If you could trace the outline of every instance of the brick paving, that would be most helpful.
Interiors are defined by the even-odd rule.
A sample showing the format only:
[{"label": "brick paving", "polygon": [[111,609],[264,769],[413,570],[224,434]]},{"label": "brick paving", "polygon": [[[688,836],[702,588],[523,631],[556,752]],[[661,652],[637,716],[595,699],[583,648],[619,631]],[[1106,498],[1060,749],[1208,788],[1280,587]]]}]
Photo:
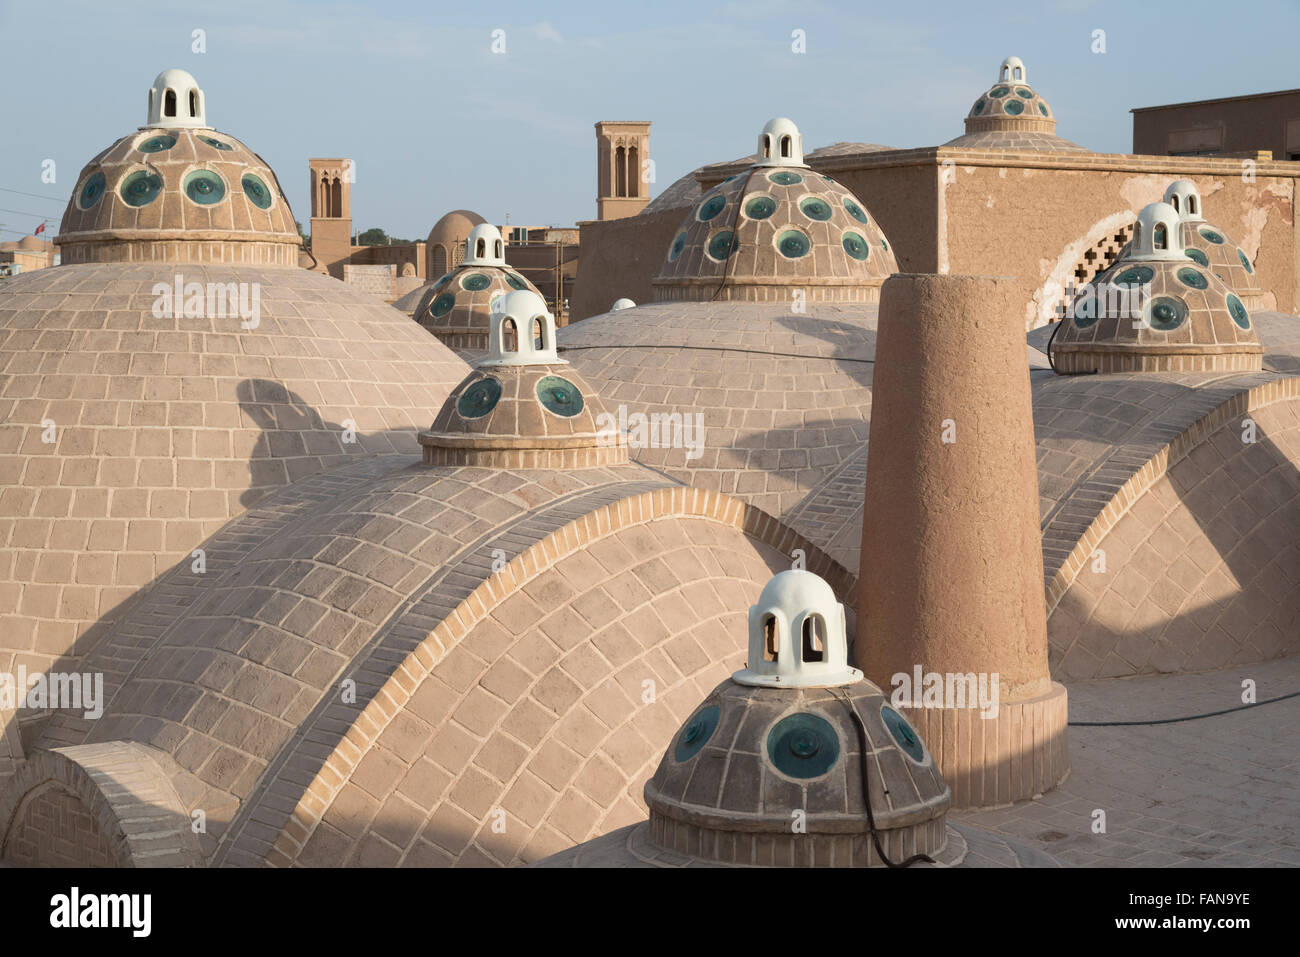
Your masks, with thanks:
[{"label": "brick paving", "polygon": [[[1157,867],[1300,866],[1300,757],[1293,732],[1300,720],[1300,697],[1254,709],[1181,723],[1149,726],[1068,729],[1072,772],[1062,787],[1032,801],[997,810],[956,812],[949,818],[1038,849],[1067,864],[1079,866],[1152,866]],[[1185,716],[1241,706],[1242,679],[1255,680],[1259,701],[1300,690],[1300,658],[1290,658],[1207,673],[1090,681],[1069,685],[1071,721],[1126,721]],[[1095,809],[1106,812],[1106,834],[1094,834],[1091,828]]]}]

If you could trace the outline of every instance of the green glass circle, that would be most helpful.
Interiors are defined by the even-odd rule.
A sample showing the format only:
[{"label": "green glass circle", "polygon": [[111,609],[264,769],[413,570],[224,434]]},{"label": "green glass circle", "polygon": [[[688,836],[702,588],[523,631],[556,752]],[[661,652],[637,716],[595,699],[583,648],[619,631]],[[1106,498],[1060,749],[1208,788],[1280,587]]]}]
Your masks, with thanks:
[{"label": "green glass circle", "polygon": [[1076,328],[1084,329],[1089,327],[1097,322],[1098,318],[1096,295],[1092,288],[1085,288],[1084,292],[1079,295],[1071,304],[1071,314]]},{"label": "green glass circle", "polygon": [[801,200],[799,205],[802,212],[809,218],[816,221],[826,221],[830,219],[833,211],[830,205],[820,198],[810,196]]},{"label": "green glass circle", "polygon": [[1027,88],[1021,87],[1017,87],[1015,91],[1018,96],[1027,100],[1033,99],[1034,95],[1033,91]]},{"label": "green glass circle", "polygon": [[155,153],[168,150],[175,146],[177,139],[174,135],[166,134],[162,134],[150,137],[140,143],[137,147],[140,152],[149,153]]},{"label": "green glass circle", "polygon": [[502,386],[499,380],[490,376],[476,381],[466,388],[457,401],[457,410],[461,417],[467,419],[479,418],[489,413],[497,404],[502,393]]},{"label": "green glass circle", "polygon": [[1115,285],[1141,285],[1150,282],[1154,277],[1154,270],[1146,266],[1136,266],[1125,270],[1115,277]]},{"label": "green glass circle", "polygon": [[566,417],[575,416],[582,411],[584,403],[582,394],[574,384],[559,376],[547,375],[539,381],[536,388],[537,396],[546,409],[556,414]]},{"label": "green glass circle", "polygon": [[983,98],[980,98],[974,105],[970,113],[977,116],[981,114],[985,108],[986,102]]},{"label": "green glass circle", "polygon": [[789,259],[800,258],[808,254],[811,248],[811,242],[805,234],[797,230],[788,230],[778,235],[776,243],[777,248],[781,255]]},{"label": "green glass circle", "polygon": [[83,211],[89,209],[97,204],[102,197],[106,189],[106,177],[102,171],[96,171],[87,179],[80,192],[78,199],[78,204]]},{"label": "green glass circle", "polygon": [[153,201],[161,193],[163,186],[162,178],[156,173],[145,170],[137,170],[126,177],[119,188],[120,195],[126,204],[133,207],[142,207]]},{"label": "green glass circle", "polygon": [[1207,227],[1200,227],[1199,234],[1208,241],[1217,245],[1221,245],[1225,242],[1225,238],[1221,234],[1214,230]]},{"label": "green glass circle", "polygon": [[784,170],[771,173],[768,176],[769,181],[779,185],[786,186],[794,185],[802,182],[802,175]]},{"label": "green glass circle", "polygon": [[1187,286],[1195,289],[1202,290],[1208,287],[1208,281],[1204,275],[1198,270],[1192,267],[1185,267],[1178,270],[1176,274],[1178,280]]},{"label": "green glass circle", "polygon": [[232,151],[234,147],[213,137],[199,135],[197,138],[203,142],[219,150],[226,151]]},{"label": "green glass circle", "polygon": [[1046,105],[1041,101],[1037,104],[1040,112],[1045,117],[1049,115],[1049,112]]},{"label": "green glass circle", "polygon": [[513,273],[507,273],[505,278],[508,285],[517,290],[523,290],[528,288],[527,281],[520,276]]},{"label": "green glass circle", "polygon": [[924,763],[925,755],[924,746],[919,736],[902,715],[887,705],[882,707],[880,712],[882,720],[894,741],[907,756],[917,763]]},{"label": "green glass circle", "polygon": [[676,237],[671,246],[668,257],[669,261],[674,261],[678,259],[683,249],[686,242],[686,234],[683,232]]},{"label": "green glass circle", "polygon": [[445,293],[436,297],[431,306],[430,311],[434,317],[441,317],[447,315],[453,307],[455,302],[455,296],[451,293]]},{"label": "green glass circle", "polygon": [[736,245],[733,232],[729,230],[723,230],[712,237],[707,248],[708,255],[712,258],[719,261],[726,259],[735,251]]},{"label": "green glass circle", "polygon": [[745,215],[750,219],[761,220],[769,218],[775,211],[777,207],[776,201],[767,196],[756,196],[747,201],[744,208]]},{"label": "green glass circle", "polygon": [[725,197],[720,194],[715,194],[704,201],[699,208],[698,217],[700,221],[708,221],[713,219],[725,208],[727,201]]},{"label": "green glass circle", "polygon": [[887,251],[890,249],[887,242],[882,236],[881,242],[882,248]]},{"label": "green glass circle", "polygon": [[680,734],[673,753],[674,760],[679,763],[684,762],[699,753],[711,738],[720,721],[720,708],[715,705],[709,705],[702,708],[687,721]]},{"label": "green glass circle", "polygon": [[1209,268],[1208,258],[1204,252],[1198,249],[1190,248],[1185,251],[1186,256],[1196,262],[1203,267]]},{"label": "green glass circle", "polygon": [[452,273],[447,273],[440,277],[433,285],[433,291],[436,292],[440,291],[449,282],[452,277]]},{"label": "green glass circle", "polygon": [[989,91],[988,96],[995,98],[1001,98],[1006,96],[1010,91],[1008,87],[1004,86],[997,86]]},{"label": "green glass circle", "polygon": [[818,777],[828,772],[837,761],[840,747],[838,737],[831,724],[817,715],[806,713],[796,713],[787,716],[776,723],[769,733],[766,744],[769,758],[779,771],[790,777],[804,779]]},{"label": "green glass circle", "polygon": [[851,258],[861,261],[869,258],[870,247],[866,239],[856,232],[849,231],[843,234],[842,245],[845,251]]},{"label": "green glass circle", "polygon": [[270,208],[272,201],[272,194],[264,182],[257,176],[251,173],[245,173],[241,178],[241,186],[246,197],[257,207],[264,210]]},{"label": "green glass circle", "polygon": [[853,200],[845,196],[842,202],[845,209],[852,217],[862,223],[868,223],[868,218],[862,207]]},{"label": "green glass circle", "polygon": [[1164,296],[1153,299],[1150,310],[1150,326],[1158,331],[1170,331],[1180,326],[1187,316],[1187,307],[1181,300],[1171,297]]},{"label": "green glass circle", "polygon": [[211,205],[219,202],[225,197],[226,187],[221,178],[211,171],[199,169],[189,173],[183,181],[183,187],[186,194],[191,200],[200,205]]},{"label": "green glass circle", "polygon": [[489,276],[481,273],[470,273],[462,278],[460,284],[463,289],[470,291],[480,291],[488,288],[491,284],[491,280]]},{"label": "green glass circle", "polygon": [[1249,329],[1251,324],[1247,311],[1241,301],[1235,294],[1229,293],[1227,296],[1227,307],[1234,321],[1241,329]]},{"label": "green glass circle", "polygon": [[1024,103],[1018,100],[1013,100],[1006,102],[1004,109],[1007,113],[1013,115],[1020,115],[1024,110]]},{"label": "green glass circle", "polygon": [[1253,274],[1254,271],[1251,263],[1244,251],[1238,248],[1237,253],[1242,265],[1249,274]]}]

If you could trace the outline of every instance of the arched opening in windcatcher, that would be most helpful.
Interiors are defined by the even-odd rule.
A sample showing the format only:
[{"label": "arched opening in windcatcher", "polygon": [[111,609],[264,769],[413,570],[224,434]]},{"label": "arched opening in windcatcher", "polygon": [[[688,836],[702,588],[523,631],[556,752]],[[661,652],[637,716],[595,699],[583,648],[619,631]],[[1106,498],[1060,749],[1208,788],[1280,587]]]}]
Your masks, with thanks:
[{"label": "arched opening in windcatcher", "polygon": [[769,614],[763,618],[763,647],[764,661],[775,663],[778,659],[779,639],[777,623],[774,615]]},{"label": "arched opening in windcatcher", "polygon": [[170,88],[166,90],[164,97],[164,104],[163,115],[166,117],[175,117],[177,108],[177,100],[175,91]]}]

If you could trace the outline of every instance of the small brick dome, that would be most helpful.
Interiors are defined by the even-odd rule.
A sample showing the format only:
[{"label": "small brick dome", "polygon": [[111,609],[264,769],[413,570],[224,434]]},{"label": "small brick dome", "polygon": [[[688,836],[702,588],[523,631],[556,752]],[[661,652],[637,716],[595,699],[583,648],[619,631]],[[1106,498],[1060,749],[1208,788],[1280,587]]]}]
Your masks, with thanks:
[{"label": "small brick dome", "polygon": [[997,81],[974,102],[965,121],[966,134],[943,145],[973,148],[1039,150],[1057,152],[1087,152],[1083,147],[1055,136],[1056,118],[1048,104],[1027,81],[1027,71],[1021,59],[1013,56],[1004,60],[1000,67]]},{"label": "small brick dome", "polygon": [[1261,368],[1263,351],[1249,313],[1238,295],[1220,277],[1187,252],[1182,243],[1183,224],[1172,204],[1152,203],[1140,212],[1133,242],[1113,265],[1101,273],[1075,297],[1051,347],[1054,366],[1059,373],[1158,371],[1255,371]]},{"label": "small brick dome", "polygon": [[1246,308],[1252,310],[1265,308],[1264,291],[1250,259],[1242,248],[1222,229],[1206,221],[1201,197],[1195,184],[1189,180],[1176,180],[1165,191],[1164,202],[1172,206],[1178,214],[1181,224],[1181,238],[1186,256],[1215,274],[1240,298]]},{"label": "small brick dome", "polygon": [[803,161],[801,134],[789,119],[771,120],[761,133],[753,167],[707,191],[691,209],[669,247],[662,268],[653,283],[658,301],[687,300],[792,300],[799,292],[810,301],[876,301],[885,278],[898,270],[897,260],[884,234],[858,198],[832,178],[812,171]]}]

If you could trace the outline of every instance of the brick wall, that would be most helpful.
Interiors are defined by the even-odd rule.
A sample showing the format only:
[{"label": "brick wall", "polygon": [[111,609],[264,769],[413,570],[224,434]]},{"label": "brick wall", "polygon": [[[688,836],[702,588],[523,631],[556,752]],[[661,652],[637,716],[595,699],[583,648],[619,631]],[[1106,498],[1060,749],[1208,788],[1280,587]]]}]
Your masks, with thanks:
[{"label": "brick wall", "polygon": [[124,862],[114,856],[108,839],[102,832],[94,817],[78,797],[55,785],[51,785],[27,799],[20,808],[0,854],[7,862],[22,866],[77,867],[122,867]]}]

